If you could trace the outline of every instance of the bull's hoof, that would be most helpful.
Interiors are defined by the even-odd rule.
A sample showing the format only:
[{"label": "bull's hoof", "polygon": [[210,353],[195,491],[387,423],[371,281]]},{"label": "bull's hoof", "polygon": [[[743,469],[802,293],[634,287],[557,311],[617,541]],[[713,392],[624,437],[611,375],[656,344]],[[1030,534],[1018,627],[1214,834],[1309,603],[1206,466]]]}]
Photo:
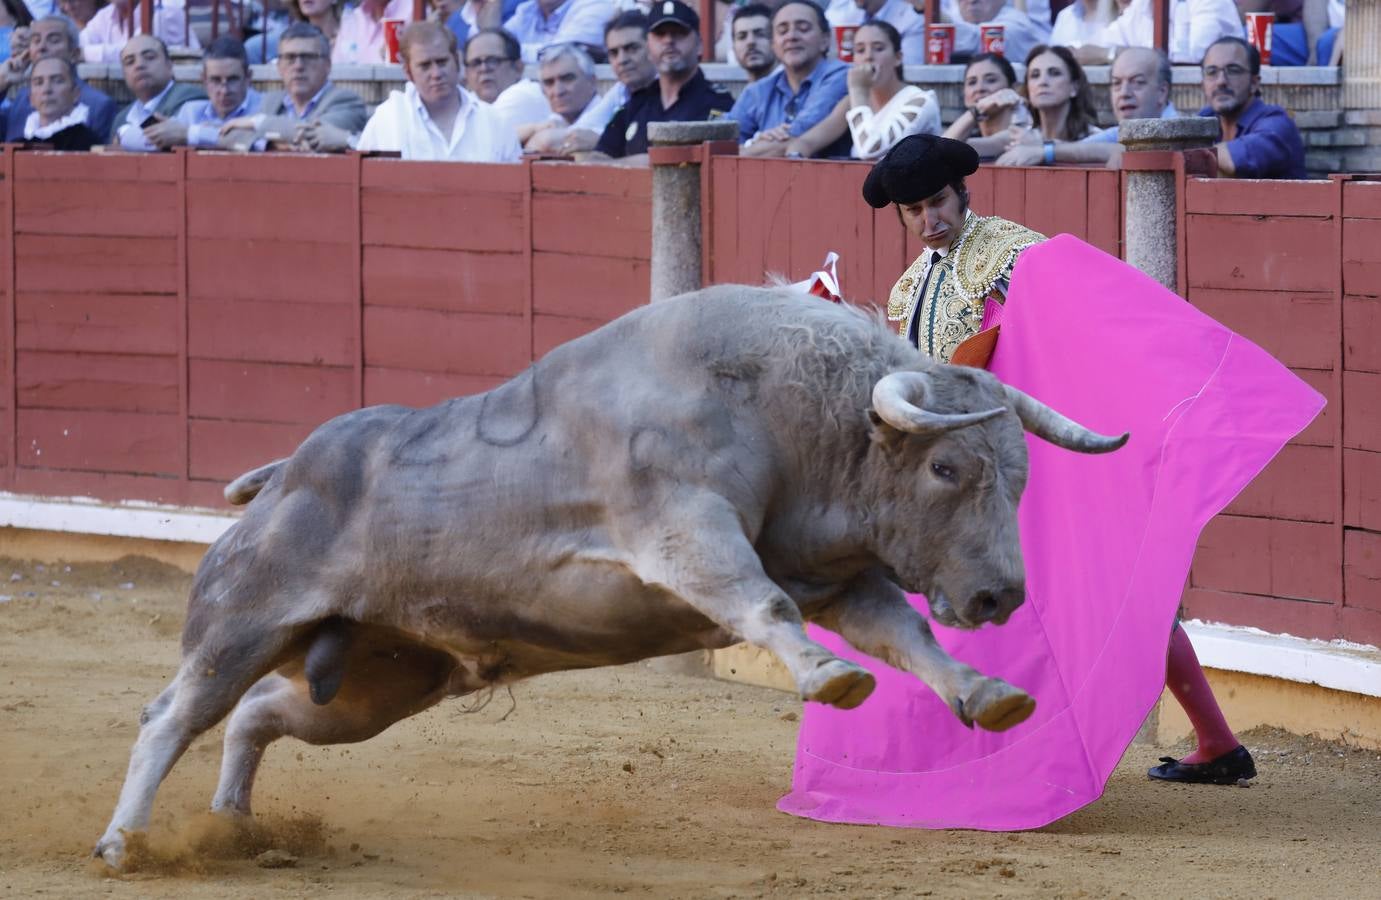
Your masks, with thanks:
[{"label": "bull's hoof", "polygon": [[1036,706],[1035,700],[1025,692],[999,679],[986,679],[974,693],[964,700],[959,715],[966,725],[976,724],[983,729],[996,732],[1005,731],[1023,722],[1031,716]]},{"label": "bull's hoof", "polygon": [[126,855],[124,834],[119,834],[112,838],[103,838],[96,846],[93,852],[93,858],[103,861],[110,869],[119,870],[123,868]]},{"label": "bull's hoof", "polygon": [[824,703],[843,709],[852,709],[862,704],[873,691],[876,685],[875,677],[862,667],[842,659],[834,658],[821,663],[810,673],[802,687],[802,695],[805,700]]}]

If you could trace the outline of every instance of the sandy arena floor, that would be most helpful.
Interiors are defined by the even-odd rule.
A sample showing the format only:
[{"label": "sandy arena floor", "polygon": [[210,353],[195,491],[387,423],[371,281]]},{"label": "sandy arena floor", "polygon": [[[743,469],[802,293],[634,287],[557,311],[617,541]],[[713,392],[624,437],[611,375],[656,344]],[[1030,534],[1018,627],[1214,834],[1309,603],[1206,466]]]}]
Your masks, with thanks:
[{"label": "sandy arena floor", "polygon": [[[826,825],[787,817],[773,808],[789,781],[799,703],[782,693],[631,667],[545,677],[515,687],[516,709],[502,692],[477,713],[452,700],[363,744],[321,749],[285,740],[269,749],[256,793],[261,832],[236,842],[219,833],[205,813],[219,762],[219,730],[195,743],[161,790],[142,871],[109,879],[87,856],[112,810],[142,706],[174,671],[188,576],[150,560],[131,557],[112,564],[0,563],[0,897],[588,897],[621,894],[661,897],[1214,897],[1381,897],[1381,757],[1368,752],[1267,731],[1246,735],[1262,774],[1252,788],[1183,788],[1149,783],[1143,771],[1169,748],[1132,747],[1102,801],[1041,831],[1011,834],[913,831]],[[274,856],[291,866],[264,867]]]}]

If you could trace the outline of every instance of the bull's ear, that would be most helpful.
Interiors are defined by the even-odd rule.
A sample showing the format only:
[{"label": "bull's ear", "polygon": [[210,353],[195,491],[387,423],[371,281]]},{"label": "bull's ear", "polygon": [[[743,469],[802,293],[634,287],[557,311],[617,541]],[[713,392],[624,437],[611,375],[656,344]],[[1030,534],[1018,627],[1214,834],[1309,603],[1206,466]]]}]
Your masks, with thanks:
[{"label": "bull's ear", "polygon": [[880,446],[889,453],[899,451],[908,433],[893,426],[880,416],[876,410],[870,407],[866,410],[870,425],[869,432],[869,438],[871,442]]}]

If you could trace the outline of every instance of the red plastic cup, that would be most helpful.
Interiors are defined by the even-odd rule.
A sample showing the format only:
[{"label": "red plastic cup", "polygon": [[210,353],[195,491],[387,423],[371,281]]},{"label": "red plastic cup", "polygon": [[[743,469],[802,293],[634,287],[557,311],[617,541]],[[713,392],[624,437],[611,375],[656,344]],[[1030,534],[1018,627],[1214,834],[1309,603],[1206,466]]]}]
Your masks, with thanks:
[{"label": "red plastic cup", "polygon": [[835,26],[834,33],[837,58],[843,62],[853,62],[853,50],[854,34],[859,26]]},{"label": "red plastic cup", "polygon": [[400,63],[400,47],[399,38],[401,30],[409,23],[407,19],[384,19],[383,25],[385,44],[385,60],[390,63]]},{"label": "red plastic cup", "polygon": [[956,27],[952,24],[938,23],[926,26],[926,64],[949,64],[952,57],[955,40]]},{"label": "red plastic cup", "polygon": [[992,53],[1005,56],[1005,26],[998,24],[987,24],[980,27],[980,47],[982,53]]},{"label": "red plastic cup", "polygon": [[1248,41],[1251,45],[1256,47],[1260,55],[1260,60],[1263,65],[1270,65],[1271,55],[1273,25],[1276,17],[1274,13],[1266,12],[1249,12],[1245,13]]}]

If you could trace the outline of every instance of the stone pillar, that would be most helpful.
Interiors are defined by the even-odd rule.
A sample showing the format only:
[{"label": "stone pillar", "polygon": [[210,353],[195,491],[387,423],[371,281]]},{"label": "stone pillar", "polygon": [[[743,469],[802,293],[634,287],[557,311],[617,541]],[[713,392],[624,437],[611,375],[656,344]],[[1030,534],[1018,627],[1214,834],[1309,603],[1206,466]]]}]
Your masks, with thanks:
[{"label": "stone pillar", "polygon": [[1342,73],[1343,79],[1343,108],[1351,110],[1381,110],[1381,0],[1349,0],[1346,9],[1346,23],[1340,39],[1343,43]]},{"label": "stone pillar", "polygon": [[699,145],[706,142],[738,140],[738,124],[729,119],[709,122],[675,122],[649,123],[648,130],[652,171],[651,298],[654,302],[702,287],[701,157]]},{"label": "stone pillar", "polygon": [[[1177,232],[1176,177],[1173,160],[1163,151],[1176,152],[1211,146],[1220,136],[1217,118],[1185,117],[1169,119],[1142,119],[1123,121],[1119,126],[1119,141],[1128,152],[1123,158],[1123,168],[1128,172],[1124,215],[1126,243],[1125,260],[1172,290],[1177,290]],[[1162,151],[1143,154],[1138,151]]]}]

